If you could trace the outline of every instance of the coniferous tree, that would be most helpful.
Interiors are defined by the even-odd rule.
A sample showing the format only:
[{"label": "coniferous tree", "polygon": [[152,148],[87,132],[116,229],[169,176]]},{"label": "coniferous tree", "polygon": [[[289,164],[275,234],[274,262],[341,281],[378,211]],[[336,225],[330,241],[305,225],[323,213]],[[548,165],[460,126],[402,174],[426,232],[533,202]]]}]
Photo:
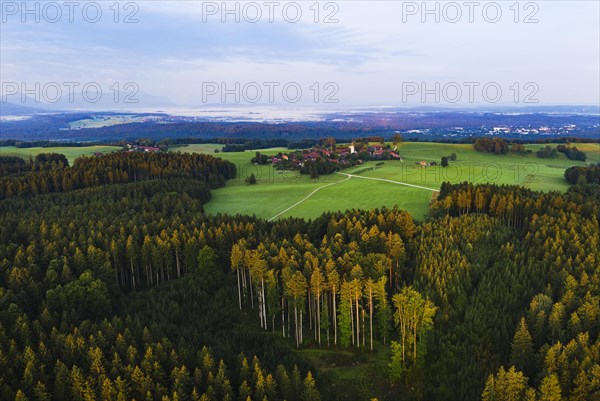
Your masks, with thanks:
[{"label": "coniferous tree", "polygon": [[517,327],[512,343],[510,361],[511,365],[515,366],[517,370],[522,371],[528,378],[533,372],[535,355],[533,347],[532,338],[529,332],[524,318],[522,317],[518,326]]}]

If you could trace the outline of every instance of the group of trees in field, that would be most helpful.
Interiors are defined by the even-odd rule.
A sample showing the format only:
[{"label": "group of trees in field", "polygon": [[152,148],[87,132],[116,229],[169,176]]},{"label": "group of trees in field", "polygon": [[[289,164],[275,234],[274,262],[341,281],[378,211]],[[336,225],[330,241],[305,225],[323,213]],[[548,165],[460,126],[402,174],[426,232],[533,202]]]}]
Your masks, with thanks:
[{"label": "group of trees in field", "polygon": [[254,155],[256,156],[251,159],[251,163],[259,165],[265,165],[270,163],[270,157],[257,151]]},{"label": "group of trees in field", "polygon": [[537,157],[542,158],[551,158],[556,156],[558,152],[562,152],[569,160],[583,161],[587,161],[587,154],[573,146],[566,145],[561,143],[559,146],[553,147],[549,145],[539,149],[536,153]]},{"label": "group of trees in field", "polygon": [[544,147],[539,149],[536,153],[537,157],[540,158],[552,158],[556,156],[557,154],[557,150],[556,148],[549,145],[547,145]]},{"label": "group of trees in field", "polygon": [[68,166],[68,161],[63,154],[51,153],[40,153],[35,158],[31,158],[27,161],[20,157],[16,156],[0,156],[0,176],[12,176],[27,172],[45,170],[49,170],[57,168],[63,168]]},{"label": "group of trees in field", "polygon": [[449,161],[455,161],[457,160],[457,156],[456,153],[451,153],[451,154],[447,156],[443,156],[441,159],[441,163],[440,163],[442,167],[448,167],[449,165]]},{"label": "group of trees in field", "polygon": [[136,152],[119,152],[97,156],[79,158],[70,167],[62,155],[62,159],[51,154],[39,154],[34,161],[29,163],[29,171],[16,171],[22,174],[0,175],[0,199],[9,198],[16,195],[31,195],[61,192],[110,184],[116,184],[154,179],[189,178],[204,181],[212,188],[222,187],[226,180],[236,177],[236,169],[233,163],[206,155],[159,152],[147,154]]},{"label": "group of trees in field", "polygon": [[571,160],[586,161],[587,159],[587,154],[573,146],[563,145],[565,144],[561,144],[557,146],[557,151],[563,153]]},{"label": "group of trees in field", "polygon": [[507,141],[502,138],[496,137],[490,138],[484,137],[482,138],[477,138],[473,144],[473,148],[477,151],[481,152],[499,154],[504,154],[508,153],[509,149],[509,145]]},{"label": "group of trees in field", "polygon": [[573,166],[566,169],[565,174],[565,178],[569,183],[573,185],[580,184],[600,184],[600,162],[599,164],[587,166]]},{"label": "group of trees in field", "polygon": [[120,154],[77,160],[72,168],[54,163],[48,170],[20,172],[3,179],[16,180],[26,176],[74,169],[84,177],[108,177],[113,171],[125,171],[131,179],[121,182],[101,180],[80,189],[45,194],[15,193],[0,201],[0,372],[0,399],[36,400],[299,400],[337,399],[338,389],[303,356],[307,348],[328,349],[345,353],[382,355],[385,361],[378,373],[389,384],[371,396],[388,399],[575,401],[595,399],[600,390],[600,227],[600,191],[597,185],[579,183],[564,193],[542,193],[514,186],[443,184],[426,221],[417,224],[407,212],[392,208],[325,213],[313,221],[291,218],[272,222],[248,216],[204,215],[202,206],[211,199],[209,174],[231,177],[233,166],[206,156],[199,159],[185,155]]}]

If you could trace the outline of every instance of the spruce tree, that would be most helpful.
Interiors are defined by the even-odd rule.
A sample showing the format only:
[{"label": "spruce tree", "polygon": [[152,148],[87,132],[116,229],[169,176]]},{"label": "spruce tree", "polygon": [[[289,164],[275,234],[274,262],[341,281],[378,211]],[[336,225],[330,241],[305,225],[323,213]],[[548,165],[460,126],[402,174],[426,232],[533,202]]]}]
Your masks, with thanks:
[{"label": "spruce tree", "polygon": [[540,387],[540,395],[537,401],[562,401],[561,390],[557,376],[555,374],[551,374],[551,375],[544,378]]},{"label": "spruce tree", "polygon": [[532,338],[528,330],[525,319],[522,317],[515,333],[512,344],[511,349],[510,364],[516,367],[516,369],[522,371],[527,377],[531,377],[533,373],[535,355],[533,347]]}]

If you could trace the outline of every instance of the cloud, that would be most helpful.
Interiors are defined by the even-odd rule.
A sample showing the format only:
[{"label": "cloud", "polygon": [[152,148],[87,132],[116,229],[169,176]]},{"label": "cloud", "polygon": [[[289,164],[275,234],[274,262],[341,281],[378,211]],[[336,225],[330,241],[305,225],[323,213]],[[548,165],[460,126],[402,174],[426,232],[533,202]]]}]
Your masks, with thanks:
[{"label": "cloud", "polygon": [[[2,24],[1,49],[1,80],[72,81],[135,81],[145,92],[168,96],[179,103],[195,102],[198,86],[205,81],[241,82],[275,80],[307,83],[336,81],[343,88],[345,102],[356,104],[381,104],[398,100],[402,81],[458,81],[539,82],[544,102],[598,103],[599,91],[600,28],[597,17],[599,9],[597,2],[539,3],[537,24],[515,23],[510,9],[506,5],[502,20],[494,24],[488,23],[476,13],[476,22],[449,23],[445,21],[422,23],[419,14],[403,22],[403,2],[363,1],[337,2],[337,9],[325,9],[326,2],[318,2],[319,16],[316,24],[312,2],[300,2],[304,16],[296,23],[288,23],[279,14],[272,24],[264,18],[259,23],[230,23],[221,23],[220,15],[203,15],[207,2],[139,2],[135,15],[139,22],[125,25],[122,21],[130,10],[121,10],[116,24],[109,3],[103,3],[103,19],[93,24],[79,19],[72,23],[21,23],[14,19]],[[323,24],[323,18],[334,10],[339,23]]]}]

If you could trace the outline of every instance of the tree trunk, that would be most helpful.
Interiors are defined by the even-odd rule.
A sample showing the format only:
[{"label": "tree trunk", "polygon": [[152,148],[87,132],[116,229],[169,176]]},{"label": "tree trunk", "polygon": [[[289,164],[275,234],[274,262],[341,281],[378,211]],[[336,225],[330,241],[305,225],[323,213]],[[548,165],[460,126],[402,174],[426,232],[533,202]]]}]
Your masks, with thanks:
[{"label": "tree trunk", "polygon": [[302,308],[300,311],[300,333],[299,331],[300,339],[300,344],[304,343],[303,342],[303,317]]},{"label": "tree trunk", "polygon": [[261,328],[264,328],[263,315],[263,310],[262,310],[264,306],[262,302],[262,294],[261,296],[262,289],[261,287],[257,287],[258,295],[257,293],[258,299],[258,308],[260,323]]},{"label": "tree trunk", "polygon": [[335,285],[333,288],[333,312],[334,332],[334,345],[337,345],[337,321],[336,304],[336,300]]},{"label": "tree trunk", "polygon": [[250,286],[249,284],[250,289],[251,307],[253,309],[254,309],[253,294],[252,281],[251,276],[249,273],[249,278]]},{"label": "tree trunk", "polygon": [[373,322],[372,318],[373,314],[372,290],[371,286],[369,289],[369,307],[370,327],[370,349],[372,352],[373,348]]},{"label": "tree trunk", "polygon": [[282,329],[282,335],[285,339],[285,302],[284,297],[282,294],[281,305],[281,309]]},{"label": "tree trunk", "polygon": [[365,326],[365,315],[366,313],[364,309],[362,311],[362,333],[363,343],[363,347],[366,347],[366,340],[365,331],[366,333]]},{"label": "tree trunk", "polygon": [[115,275],[117,286],[118,287],[120,288],[119,277],[120,271],[121,270],[117,268],[117,263],[115,255],[113,255],[114,264],[115,274]]},{"label": "tree trunk", "polygon": [[318,342],[320,346],[321,344],[321,339],[320,320],[320,294],[321,293],[317,292],[317,312],[316,310],[317,316],[317,320],[318,338]]},{"label": "tree trunk", "polygon": [[309,321],[309,330],[312,330],[313,325],[312,324],[312,308],[311,295],[309,290],[308,292],[308,303]]},{"label": "tree trunk", "polygon": [[136,290],[135,275],[134,271],[133,258],[130,258],[130,262],[132,278],[133,291],[135,292]]},{"label": "tree trunk", "polygon": [[356,304],[356,333],[357,345],[360,349],[360,334],[359,315],[358,295],[358,293],[357,292],[355,296]]},{"label": "tree trunk", "polygon": [[352,345],[355,345],[355,333],[354,320],[353,307],[351,297],[349,302],[350,306],[351,328],[352,336]]},{"label": "tree trunk", "polygon": [[416,362],[417,352],[417,322],[416,311],[415,309],[414,316],[414,330],[413,328],[414,335],[413,340],[414,338],[413,347],[414,352],[414,357],[413,362]]},{"label": "tree trunk", "polygon": [[236,269],[237,273],[237,279],[238,291],[239,309],[242,310],[241,290],[240,283],[240,273],[239,269],[240,268]]},{"label": "tree trunk", "polygon": [[261,292],[262,294],[262,309],[264,321],[264,327],[266,331],[268,329],[267,324],[266,304],[265,294],[264,279],[265,278],[261,278],[261,284],[262,288]]},{"label": "tree trunk", "polygon": [[299,336],[298,323],[298,319],[297,306],[295,303],[294,307],[295,319],[295,329],[297,348],[299,348]]}]

